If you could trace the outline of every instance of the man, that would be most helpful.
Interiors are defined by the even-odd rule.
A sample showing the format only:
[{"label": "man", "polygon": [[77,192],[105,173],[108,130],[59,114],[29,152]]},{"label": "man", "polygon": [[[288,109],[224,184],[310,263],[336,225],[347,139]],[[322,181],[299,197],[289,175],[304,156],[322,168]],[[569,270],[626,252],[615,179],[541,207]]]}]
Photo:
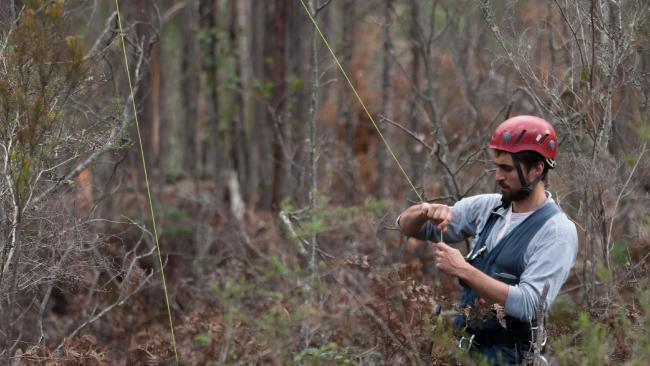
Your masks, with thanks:
[{"label": "man", "polygon": [[[494,132],[489,146],[496,169],[495,178],[501,194],[486,194],[464,198],[451,207],[439,204],[423,203],[409,207],[398,218],[399,229],[406,235],[435,242],[435,259],[437,268],[443,272],[458,278],[463,288],[460,305],[471,308],[485,304],[499,304],[505,308],[505,329],[494,316],[483,319],[472,319],[458,314],[454,320],[458,329],[469,333],[458,346],[469,347],[471,353],[484,355],[490,364],[519,364],[530,347],[537,315],[538,301],[547,282],[550,286],[544,309],[549,308],[568,276],[577,254],[578,240],[575,226],[559,208],[545,188],[548,171],[554,167],[557,153],[557,138],[553,128],[546,120],[531,116],[517,116],[504,121]],[[459,251],[441,242],[441,231],[445,242],[458,242],[473,236],[472,251],[465,258]]]}]

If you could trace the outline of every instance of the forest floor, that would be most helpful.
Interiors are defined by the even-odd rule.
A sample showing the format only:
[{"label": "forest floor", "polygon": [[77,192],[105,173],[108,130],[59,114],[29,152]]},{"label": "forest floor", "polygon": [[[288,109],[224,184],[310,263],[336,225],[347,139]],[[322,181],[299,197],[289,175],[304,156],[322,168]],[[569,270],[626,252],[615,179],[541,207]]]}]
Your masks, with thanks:
[{"label": "forest floor", "polygon": [[[429,244],[401,236],[391,228],[399,207],[375,202],[365,202],[343,208],[332,206],[324,208],[317,228],[299,221],[299,213],[292,216],[297,234],[307,239],[316,231],[319,248],[314,286],[310,289],[309,255],[299,253],[302,242],[296,241],[276,213],[247,211],[241,223],[231,214],[228,207],[188,197],[199,197],[179,186],[164,191],[162,205],[158,210],[161,247],[165,256],[165,270],[174,325],[177,352],[183,365],[232,364],[262,364],[266,365],[303,364],[343,365],[362,364],[422,364],[445,365],[455,358],[473,364],[457,351],[457,338],[450,323],[460,291],[456,280],[437,272],[432,262],[433,252]],[[548,353],[562,364],[645,364],[650,354],[650,335],[642,329],[650,325],[647,264],[640,261],[650,247],[650,243],[636,243],[628,249],[628,261],[611,271],[600,270],[592,286],[585,285],[584,276],[587,266],[581,255],[550,314]],[[56,365],[174,365],[174,350],[160,277],[157,273],[154,279],[124,303],[88,325],[76,336],[66,340],[61,353],[54,352],[55,344],[29,348],[19,365],[39,364]],[[85,292],[63,291],[53,299],[45,324],[53,327],[48,339],[59,339],[77,326],[88,312]],[[119,259],[142,234],[129,225],[115,224],[100,228],[116,239],[103,248],[106,254]],[[107,282],[104,298],[98,304],[107,306],[113,302],[129,279],[119,278]],[[157,271],[157,258],[151,256],[140,262],[142,273]],[[440,316],[433,314],[438,303],[443,308]],[[129,206],[135,211],[142,202]],[[466,244],[461,242],[458,249],[465,250]]]}]

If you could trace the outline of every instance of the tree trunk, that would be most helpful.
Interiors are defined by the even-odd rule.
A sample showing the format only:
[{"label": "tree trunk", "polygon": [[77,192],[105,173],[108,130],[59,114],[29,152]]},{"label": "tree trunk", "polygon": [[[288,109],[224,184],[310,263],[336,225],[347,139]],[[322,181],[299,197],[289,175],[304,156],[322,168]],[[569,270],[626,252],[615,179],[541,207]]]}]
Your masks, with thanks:
[{"label": "tree trunk", "polygon": [[268,119],[274,126],[275,136],[272,149],[273,162],[271,208],[277,209],[288,187],[285,187],[285,155],[283,150],[286,136],[285,103],[287,93],[286,82],[286,46],[288,15],[289,0],[270,0],[268,4],[268,15],[266,23],[266,38],[264,44],[265,57],[264,70],[265,79],[270,81],[271,90],[270,103],[268,110]]},{"label": "tree trunk", "polygon": [[[384,0],[384,32],[383,55],[382,86],[382,103],[384,116],[389,119],[393,120],[392,95],[393,95],[391,82],[392,74],[390,54],[392,46],[391,35],[391,18],[390,13],[392,4],[392,0]],[[378,145],[377,158],[378,179],[377,184],[377,192],[378,196],[384,198],[387,194],[387,184],[386,179],[388,175],[387,173],[388,161],[387,147],[380,141]],[[379,123],[379,128],[382,134],[386,135],[387,131],[383,123]]]},{"label": "tree trunk", "polygon": [[202,38],[201,49],[202,84],[207,95],[205,101],[208,131],[204,137],[202,143],[204,170],[207,175],[216,178],[220,168],[221,160],[219,154],[219,148],[223,142],[220,139],[219,114],[218,75],[217,50],[217,26],[216,22],[217,0],[199,0],[199,32],[204,35]]},{"label": "tree trunk", "polygon": [[161,132],[160,103],[161,93],[161,78],[160,43],[158,42],[152,45],[151,56],[151,93],[149,102],[150,112],[150,137],[149,150],[153,179],[160,176],[161,160],[160,156]]},{"label": "tree trunk", "polygon": [[307,205],[309,193],[309,176],[305,168],[309,163],[307,155],[309,149],[304,142],[308,140],[307,124],[305,122],[309,120],[310,116],[308,112],[309,102],[309,90],[306,86],[311,77],[308,68],[308,45],[304,38],[313,28],[307,18],[303,7],[299,4],[289,8],[289,38],[288,49],[290,68],[289,92],[287,106],[287,122],[290,126],[287,130],[287,142],[290,146],[290,157],[295,164],[287,164],[288,175],[291,179],[291,185],[302,188],[293,192],[295,202],[301,206]]},{"label": "tree trunk", "polygon": [[[410,26],[411,48],[411,80],[413,84],[413,89],[408,111],[409,121],[410,131],[417,132],[418,127],[417,118],[417,92],[419,88],[420,62],[420,51],[418,47],[418,24],[419,4],[417,0],[411,0],[411,7],[410,15],[411,19]],[[410,144],[409,153],[410,168],[409,173],[412,178],[413,182],[419,182],[420,170],[417,163],[419,156],[415,144]]]},{"label": "tree trunk", "polygon": [[[270,205],[270,192],[268,188],[272,184],[268,180],[271,175],[271,151],[270,142],[273,137],[267,118],[266,104],[263,98],[253,98],[251,102],[252,106],[252,116],[250,136],[251,140],[250,159],[250,175],[248,184],[249,200],[250,204],[267,209]],[[265,24],[267,2],[261,2],[253,0],[250,2],[251,8],[250,16],[248,19],[252,37],[250,50],[242,56],[248,55],[252,71],[252,80],[264,80],[263,67],[264,56],[263,47],[266,33]],[[247,65],[242,58],[242,66]],[[241,70],[245,72],[245,67]]]},{"label": "tree trunk", "polygon": [[196,40],[196,35],[198,27],[198,10],[196,5],[189,5],[183,10],[181,28],[181,34],[184,41],[182,43],[183,47],[181,63],[181,81],[180,85],[182,102],[184,127],[182,131],[184,144],[182,151],[184,168],[191,177],[195,178],[198,171],[197,159],[199,155],[199,139],[197,133],[199,129],[198,112],[198,107],[197,103],[198,99],[199,76],[196,70],[193,66],[198,58],[198,52]]},{"label": "tree trunk", "polygon": [[[238,186],[242,186],[239,182],[245,182],[247,179],[248,166],[247,155],[248,142],[246,138],[245,128],[245,124],[247,120],[248,96],[250,91],[250,77],[244,78],[245,68],[250,67],[244,63],[241,55],[247,52],[245,32],[239,32],[238,29],[244,29],[245,20],[240,22],[240,17],[244,20],[246,19],[246,9],[240,9],[241,4],[246,5],[246,2],[236,1],[231,1],[230,6],[230,12],[229,35],[231,45],[234,47],[237,58],[235,61],[235,70],[238,92],[235,94],[234,99],[237,106],[237,113],[230,125],[231,145],[230,153],[232,162],[238,181]],[[243,11],[244,17],[240,16]]]},{"label": "tree trunk", "polygon": [[[339,130],[339,140],[343,140],[342,153],[342,158],[343,162],[341,171],[342,179],[344,183],[346,197],[345,201],[351,203],[356,202],[357,197],[356,193],[357,181],[355,172],[354,155],[352,149],[354,137],[354,131],[358,123],[358,115],[355,106],[357,102],[354,98],[349,86],[344,80],[341,80],[339,94],[340,118],[340,123],[337,123]],[[343,17],[342,48],[344,51],[341,58],[341,63],[344,70],[349,73],[351,78],[353,71],[351,67],[354,49],[354,34],[356,30],[356,4],[354,0],[345,0],[343,3]]]},{"label": "tree trunk", "polygon": [[[152,55],[155,45],[155,38],[157,35],[152,27],[157,21],[153,19],[151,14],[155,14],[153,0],[142,0],[137,2],[128,2],[126,8],[124,9],[125,19],[130,19],[135,25],[136,38],[142,47],[142,50],[145,54],[143,59],[148,60],[149,69],[145,69],[141,71],[143,73],[142,84],[149,87],[139,89],[135,96],[136,103],[138,107],[138,120],[140,127],[140,131],[146,164],[148,168],[154,169],[156,161],[153,145],[154,139],[152,139],[154,131],[154,111],[153,90],[152,90],[154,79],[153,72]],[[138,171],[139,184],[143,184],[144,178],[139,149],[136,143],[131,155],[132,157],[131,161],[135,170]],[[133,126],[131,135],[135,137],[137,135]],[[135,65],[135,59],[128,64]],[[129,71],[133,73],[134,69]]]}]

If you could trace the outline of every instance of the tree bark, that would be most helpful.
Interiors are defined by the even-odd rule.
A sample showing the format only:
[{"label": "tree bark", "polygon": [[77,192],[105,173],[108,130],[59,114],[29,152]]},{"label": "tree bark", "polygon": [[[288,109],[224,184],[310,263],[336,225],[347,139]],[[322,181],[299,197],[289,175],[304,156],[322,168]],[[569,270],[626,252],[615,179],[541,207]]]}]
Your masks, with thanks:
[{"label": "tree bark", "polygon": [[268,120],[276,125],[272,148],[273,164],[272,192],[270,205],[272,209],[277,209],[287,189],[285,185],[285,158],[283,148],[284,140],[286,136],[286,124],[285,117],[286,106],[285,102],[287,93],[286,82],[286,48],[287,28],[289,0],[270,0],[268,4],[268,15],[266,23],[266,38],[264,46],[265,55],[264,72],[265,77],[270,83],[271,89],[270,104],[268,110]]},{"label": "tree bark", "polygon": [[[418,127],[417,118],[417,92],[419,88],[420,62],[420,51],[417,40],[418,38],[418,26],[419,2],[416,0],[411,0],[410,16],[411,18],[410,26],[411,48],[411,80],[413,84],[412,94],[408,111],[410,131],[417,132]],[[410,166],[409,173],[414,183],[419,181],[420,171],[417,164],[419,155],[415,144],[411,144],[409,150],[410,160]]]},{"label": "tree bark", "polygon": [[216,16],[218,0],[199,0],[199,30],[203,36],[201,44],[201,61],[203,85],[206,91],[206,102],[205,106],[207,115],[207,125],[208,127],[207,136],[203,138],[202,143],[204,170],[207,175],[216,178],[219,171],[221,162],[219,149],[222,144],[220,137],[219,112],[218,76],[217,49],[218,46]]},{"label": "tree bark", "polygon": [[184,124],[183,133],[184,148],[182,149],[184,170],[195,179],[198,169],[197,159],[199,155],[199,140],[197,133],[199,128],[198,119],[198,107],[197,103],[198,99],[199,76],[193,66],[198,58],[198,49],[196,41],[196,35],[198,27],[198,10],[196,5],[189,5],[183,10],[181,28],[181,34],[184,41],[182,42],[181,77],[182,82],[180,82]]},{"label": "tree bark", "polygon": [[[241,187],[240,182],[247,182],[248,172],[247,150],[249,145],[246,137],[245,128],[245,124],[247,120],[248,101],[248,97],[250,90],[250,76],[244,77],[245,72],[244,69],[249,67],[241,57],[247,50],[245,32],[240,32],[239,29],[244,29],[243,24],[245,25],[246,9],[240,9],[241,5],[246,6],[246,2],[236,1],[231,1],[230,6],[229,38],[236,55],[235,68],[237,91],[234,97],[237,107],[237,112],[236,116],[230,125],[230,131],[231,139],[230,154],[235,173],[238,181],[238,186]],[[241,12],[245,13],[243,17],[239,16]]]},{"label": "tree bark", "polygon": [[[384,0],[384,32],[383,55],[382,84],[382,103],[384,116],[389,119],[393,120],[392,95],[393,95],[391,82],[392,74],[390,54],[392,46],[391,33],[391,20],[390,11],[391,13],[392,0]],[[377,192],[378,196],[384,198],[387,194],[387,182],[386,182],[388,162],[389,157],[386,151],[387,147],[380,141],[378,145],[377,158],[378,179],[377,184]],[[387,131],[383,123],[379,123],[379,128],[382,134],[386,135]]]},{"label": "tree bark", "polygon": [[[343,168],[341,172],[345,190],[345,202],[354,203],[356,199],[356,172],[353,149],[354,131],[358,123],[358,115],[354,107],[356,102],[350,88],[344,80],[341,80],[339,94],[340,118],[340,123],[337,123],[339,130],[339,139],[343,141],[342,152]],[[349,73],[351,78],[354,79],[352,75],[354,71],[351,67],[354,50],[354,34],[356,31],[356,4],[354,0],[345,0],[342,5],[343,15],[342,50],[341,64],[344,70]]]}]

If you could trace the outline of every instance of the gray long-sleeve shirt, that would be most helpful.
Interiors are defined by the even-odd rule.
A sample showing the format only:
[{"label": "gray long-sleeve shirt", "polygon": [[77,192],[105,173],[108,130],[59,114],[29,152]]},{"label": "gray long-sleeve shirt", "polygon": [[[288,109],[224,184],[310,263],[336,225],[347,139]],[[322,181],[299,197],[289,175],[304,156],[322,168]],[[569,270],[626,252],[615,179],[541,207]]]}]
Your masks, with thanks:
[{"label": "gray long-sleeve shirt", "polygon": [[[550,288],[544,306],[548,309],[566,280],[575,261],[578,249],[578,239],[575,224],[562,212],[549,219],[535,235],[532,239],[524,255],[525,268],[518,285],[510,286],[505,306],[506,313],[523,321],[529,321],[536,317],[537,304],[545,283],[549,282]],[[452,219],[444,236],[444,241],[451,243],[458,242],[470,237],[475,237],[472,244],[476,243],[476,237],[485,224],[492,210],[500,204],[501,194],[485,194],[469,197],[458,201],[452,208]],[[490,251],[500,243],[495,239],[505,223],[506,209],[500,208],[495,211],[500,217],[491,231],[486,241],[487,250]],[[430,222],[426,222],[419,233],[413,237],[424,240],[439,241],[440,236],[437,227]],[[554,202],[549,192],[547,192],[547,202]],[[516,225],[511,225],[503,235],[507,235]]]}]

